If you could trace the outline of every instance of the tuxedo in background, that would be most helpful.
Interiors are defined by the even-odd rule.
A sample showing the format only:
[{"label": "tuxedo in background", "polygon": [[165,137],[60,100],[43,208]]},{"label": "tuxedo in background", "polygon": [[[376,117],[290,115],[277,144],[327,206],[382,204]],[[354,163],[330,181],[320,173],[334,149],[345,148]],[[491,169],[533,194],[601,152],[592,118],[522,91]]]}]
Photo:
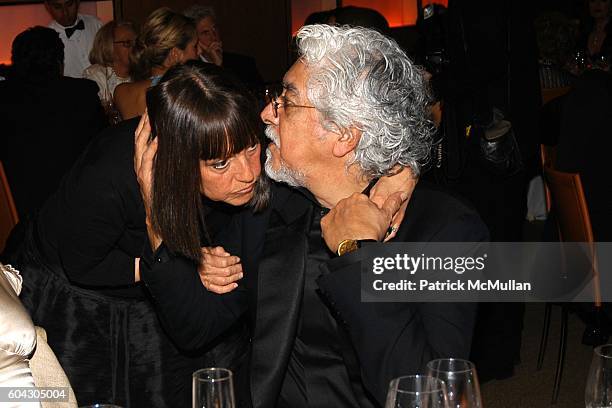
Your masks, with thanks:
[{"label": "tuxedo in background", "polygon": [[[196,269],[185,260],[172,255],[162,244],[155,254],[145,253],[141,262],[141,275],[154,300],[165,329],[181,347],[197,348],[214,339],[220,330],[246,312],[241,300],[247,298],[251,326],[250,395],[243,395],[249,388],[244,384],[236,388],[246,406],[251,398],[253,407],[299,407],[303,406],[372,407],[383,405],[389,381],[398,376],[423,372],[428,361],[441,357],[466,358],[469,354],[475,311],[473,304],[433,303],[361,303],[360,251],[340,257],[330,253],[320,235],[320,220],[326,211],[317,204],[309,193],[275,184],[272,205],[265,211],[256,215],[248,211],[239,216],[217,241],[230,253],[241,257],[245,276],[238,289],[227,295],[217,295],[207,291],[201,284]],[[411,241],[431,242],[480,241],[488,240],[488,231],[476,213],[457,199],[430,187],[419,184],[414,193],[394,242]]]},{"label": "tuxedo in background", "polygon": [[64,75],[77,78],[82,78],[84,70],[92,64],[89,61],[89,53],[93,45],[94,38],[102,23],[97,17],[89,15],[78,14],[75,23],[69,27],[65,27],[54,20],[49,24],[49,28],[55,30],[64,44],[64,51],[65,55],[64,62]]}]

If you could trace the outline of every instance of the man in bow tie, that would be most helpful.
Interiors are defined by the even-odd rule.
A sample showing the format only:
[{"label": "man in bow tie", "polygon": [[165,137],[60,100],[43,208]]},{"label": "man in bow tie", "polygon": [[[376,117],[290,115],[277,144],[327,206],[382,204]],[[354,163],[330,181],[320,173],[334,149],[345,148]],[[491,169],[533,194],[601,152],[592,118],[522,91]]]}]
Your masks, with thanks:
[{"label": "man in bow tie", "polygon": [[78,13],[79,5],[79,0],[45,0],[45,8],[54,20],[48,26],[59,33],[61,39],[64,44],[64,75],[72,77],[81,78],[84,69],[90,65],[88,57],[93,44],[95,35],[102,24],[100,20],[93,16],[89,15],[83,15]]}]

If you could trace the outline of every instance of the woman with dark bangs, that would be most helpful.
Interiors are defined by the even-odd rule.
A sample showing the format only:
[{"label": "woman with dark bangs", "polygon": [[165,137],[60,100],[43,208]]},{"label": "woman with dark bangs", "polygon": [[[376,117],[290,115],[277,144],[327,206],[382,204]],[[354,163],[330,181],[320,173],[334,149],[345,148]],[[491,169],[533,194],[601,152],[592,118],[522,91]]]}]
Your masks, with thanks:
[{"label": "woman with dark bangs", "polygon": [[[87,149],[64,179],[59,189],[47,202],[34,222],[28,226],[25,240],[9,258],[24,276],[22,300],[36,324],[46,328],[49,342],[72,383],[79,405],[113,403],[128,407],[190,407],[191,373],[199,368],[217,366],[234,370],[237,398],[242,397],[242,368],[248,347],[248,335],[242,319],[218,319],[210,331],[225,334],[216,338],[209,347],[196,353],[187,353],[177,349],[161,327],[152,304],[140,282],[139,262],[142,251],[151,247],[147,240],[147,223],[164,238],[164,246],[194,268],[200,268],[207,253],[227,257],[227,264],[236,264],[239,260],[215,245],[217,235],[229,221],[236,206],[250,205],[257,209],[265,206],[268,196],[267,182],[261,176],[260,140],[261,128],[256,102],[249,97],[240,84],[214,65],[194,62],[170,68],[158,85],[147,92],[147,105],[157,151],[150,195],[151,205],[144,206],[134,168],[134,135],[138,120],[127,121],[100,134]],[[215,294],[203,312],[242,315],[246,301],[240,289],[222,296]]]}]

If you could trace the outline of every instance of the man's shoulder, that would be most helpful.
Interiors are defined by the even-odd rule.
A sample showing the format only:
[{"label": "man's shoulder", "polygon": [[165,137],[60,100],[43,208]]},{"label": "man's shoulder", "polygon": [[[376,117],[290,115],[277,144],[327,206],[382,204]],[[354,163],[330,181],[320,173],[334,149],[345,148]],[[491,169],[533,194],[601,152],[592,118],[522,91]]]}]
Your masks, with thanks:
[{"label": "man's shoulder", "polygon": [[80,78],[76,78],[64,76],[57,83],[60,92],[64,91],[64,94],[80,93],[81,94],[95,94],[97,97],[98,89],[98,85],[93,81],[89,79]]},{"label": "man's shoulder", "polygon": [[96,32],[102,25],[102,21],[95,16],[86,14],[78,14],[78,18],[82,19],[85,25],[86,28],[89,24],[89,26],[95,28]]},{"label": "man's shoulder", "polygon": [[412,241],[422,240],[475,241],[488,240],[488,229],[474,208],[463,198],[452,193],[443,187],[419,181],[411,197],[401,229],[405,233],[401,235],[403,240]]}]

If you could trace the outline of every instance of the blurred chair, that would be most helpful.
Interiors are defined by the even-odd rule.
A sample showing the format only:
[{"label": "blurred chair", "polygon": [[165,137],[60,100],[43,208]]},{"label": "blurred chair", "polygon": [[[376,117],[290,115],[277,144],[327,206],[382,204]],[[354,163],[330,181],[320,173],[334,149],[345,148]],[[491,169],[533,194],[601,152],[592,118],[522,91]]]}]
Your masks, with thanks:
[{"label": "blurred chair", "polygon": [[18,214],[14,202],[10,187],[3,168],[2,162],[0,162],[0,254],[3,250],[7,239],[11,231],[18,221]]},{"label": "blurred chair", "polygon": [[554,99],[564,95],[572,88],[570,87],[559,87],[555,88],[542,88],[541,95],[542,93],[542,104],[544,105]]},{"label": "blurred chair", "polygon": [[[589,248],[592,261],[592,269],[595,307],[601,312],[601,296],[599,284],[599,274],[593,234],[588,208],[579,174],[556,171],[550,167],[550,155],[544,160],[544,149],[542,151],[544,165],[544,178],[550,207],[554,212],[561,242],[582,242],[589,243]],[[566,350],[568,323],[568,304],[558,304],[561,308],[561,330],[555,377],[553,389],[552,404],[555,404],[558,400]],[[545,311],[544,324],[538,357],[537,368],[541,368],[543,362],[550,324],[552,303],[547,303]]]},{"label": "blurred chair", "polygon": [[[548,168],[555,169],[555,164],[556,160],[557,150],[556,146],[541,144],[540,147],[540,153],[541,163],[542,169]],[[549,189],[547,183],[544,183],[545,194],[546,204],[546,208],[547,212],[550,212],[551,206],[551,194]]]}]

